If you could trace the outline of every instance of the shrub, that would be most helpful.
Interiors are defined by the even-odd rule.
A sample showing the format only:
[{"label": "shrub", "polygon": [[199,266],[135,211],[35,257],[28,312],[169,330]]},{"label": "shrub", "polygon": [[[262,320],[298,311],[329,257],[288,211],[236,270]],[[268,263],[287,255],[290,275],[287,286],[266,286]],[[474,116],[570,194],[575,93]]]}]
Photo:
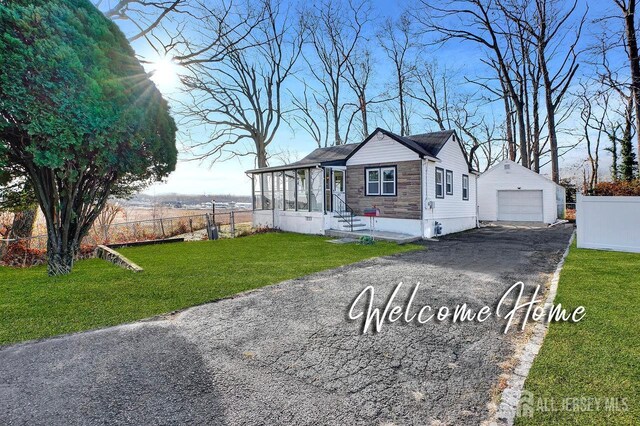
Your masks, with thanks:
[{"label": "shrub", "polygon": [[603,196],[640,196],[640,180],[637,179],[632,181],[601,182],[594,187],[592,195]]},{"label": "shrub", "polygon": [[[26,241],[22,240],[9,245],[6,251],[0,260],[1,265],[15,267],[29,267],[44,264],[47,259],[45,250],[29,248]],[[76,257],[76,260],[92,258],[95,257],[96,246],[82,245]]]}]

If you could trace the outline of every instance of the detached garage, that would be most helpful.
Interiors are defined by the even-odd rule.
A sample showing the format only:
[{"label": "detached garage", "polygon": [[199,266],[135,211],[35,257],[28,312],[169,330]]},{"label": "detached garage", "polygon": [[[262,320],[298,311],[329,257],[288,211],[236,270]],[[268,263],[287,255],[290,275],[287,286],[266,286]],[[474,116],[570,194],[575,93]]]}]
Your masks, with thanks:
[{"label": "detached garage", "polygon": [[484,221],[538,222],[553,223],[559,218],[564,218],[565,198],[565,189],[552,181],[510,160],[504,160],[479,176],[477,181],[478,193],[479,220]]}]

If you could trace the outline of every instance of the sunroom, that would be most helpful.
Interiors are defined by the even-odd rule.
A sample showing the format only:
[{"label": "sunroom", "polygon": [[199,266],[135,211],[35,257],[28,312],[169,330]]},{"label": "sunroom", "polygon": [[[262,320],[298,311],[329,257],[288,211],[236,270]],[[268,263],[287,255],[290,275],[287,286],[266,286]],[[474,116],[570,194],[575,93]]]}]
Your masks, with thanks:
[{"label": "sunroom", "polygon": [[358,144],[351,144],[317,149],[300,161],[287,165],[257,169],[246,171],[252,178],[253,207],[254,213],[253,223],[257,227],[271,227],[287,231],[304,233],[321,234],[330,227],[335,218],[327,213],[344,208],[346,158]]}]

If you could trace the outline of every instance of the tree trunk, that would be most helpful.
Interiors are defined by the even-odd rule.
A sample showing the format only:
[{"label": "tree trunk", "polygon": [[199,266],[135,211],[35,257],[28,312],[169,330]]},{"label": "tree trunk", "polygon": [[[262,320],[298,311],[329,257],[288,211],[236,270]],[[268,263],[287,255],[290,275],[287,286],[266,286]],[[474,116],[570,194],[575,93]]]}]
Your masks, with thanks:
[{"label": "tree trunk", "polygon": [[47,271],[49,276],[56,276],[69,274],[73,268],[74,260],[78,252],[78,244],[72,241],[65,244],[64,241],[68,238],[63,238],[61,234],[51,231],[48,232],[47,251]]},{"label": "tree trunk", "polygon": [[405,113],[404,98],[403,94],[404,90],[403,85],[403,81],[400,68],[397,70],[398,76],[397,74],[398,80],[398,88],[399,100],[400,114],[399,118],[400,124],[400,136],[405,136],[407,132],[405,128]]},{"label": "tree trunk", "polygon": [[511,161],[515,161],[516,157],[515,144],[512,126],[511,118],[511,114],[512,114],[509,96],[505,85],[501,77],[501,82],[505,112],[506,136],[508,151],[508,156]]},{"label": "tree trunk", "polygon": [[256,141],[257,161],[258,168],[268,167],[267,166],[267,158],[266,147],[265,147],[263,142],[259,141]]},{"label": "tree trunk", "polygon": [[34,206],[30,209],[21,211],[15,213],[11,230],[14,238],[28,238],[32,236],[32,230],[37,216],[38,208]]},{"label": "tree trunk", "polygon": [[366,98],[364,93],[362,93],[360,97],[360,104],[361,114],[363,129],[363,139],[367,137],[369,135],[368,124],[367,105]]},{"label": "tree trunk", "polygon": [[556,106],[553,101],[553,83],[550,78],[545,55],[544,46],[541,41],[538,44],[538,51],[539,65],[542,77],[545,93],[545,103],[546,105],[549,143],[552,171],[552,179],[555,183],[559,183],[559,156],[556,130],[555,115],[555,110]]},{"label": "tree trunk", "polygon": [[532,152],[529,154],[533,156],[533,169],[536,173],[540,173],[540,149],[539,145],[540,139],[539,109],[538,92],[538,87],[536,82],[533,91],[533,96],[532,100],[533,104],[533,131]]},{"label": "tree trunk", "polygon": [[524,115],[524,108],[523,104],[518,102],[516,105],[516,116],[518,127],[519,139],[520,147],[521,163],[524,167],[529,168],[528,150],[526,136],[526,129]]},{"label": "tree trunk", "polygon": [[[636,0],[630,0],[624,17],[625,23],[628,55],[630,63],[631,81],[631,86],[634,100],[636,129],[640,129],[640,59],[638,56],[638,49],[635,25],[635,16]],[[640,131],[636,131],[638,152],[640,153]]]}]

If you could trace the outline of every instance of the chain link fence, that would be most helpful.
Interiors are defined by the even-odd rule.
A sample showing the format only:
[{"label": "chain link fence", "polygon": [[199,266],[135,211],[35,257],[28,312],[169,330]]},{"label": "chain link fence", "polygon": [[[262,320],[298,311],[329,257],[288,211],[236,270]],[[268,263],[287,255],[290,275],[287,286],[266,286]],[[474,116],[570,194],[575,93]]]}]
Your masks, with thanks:
[{"label": "chain link fence", "polygon": [[[88,246],[95,246],[101,244],[117,244],[164,239],[179,236],[194,236],[187,239],[207,239],[207,214],[210,218],[210,223],[215,224],[220,238],[232,238],[243,232],[251,231],[252,211],[217,211],[214,215],[209,213],[205,214],[172,217],[113,223],[100,226],[95,225],[83,240],[81,245]],[[20,242],[26,250],[46,251],[47,241],[47,235],[38,235],[27,238],[13,239],[12,238],[0,240],[0,254],[4,252],[8,245]]]}]

